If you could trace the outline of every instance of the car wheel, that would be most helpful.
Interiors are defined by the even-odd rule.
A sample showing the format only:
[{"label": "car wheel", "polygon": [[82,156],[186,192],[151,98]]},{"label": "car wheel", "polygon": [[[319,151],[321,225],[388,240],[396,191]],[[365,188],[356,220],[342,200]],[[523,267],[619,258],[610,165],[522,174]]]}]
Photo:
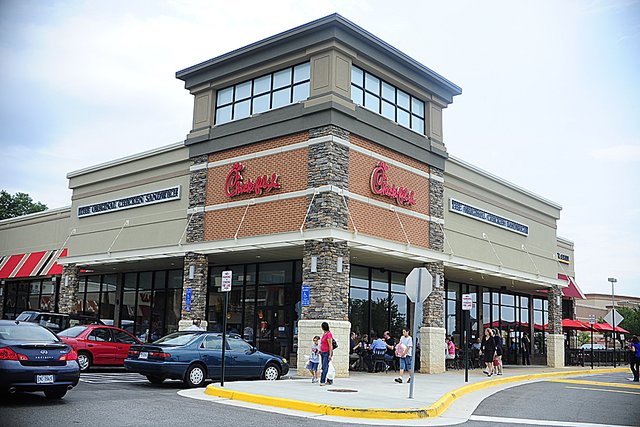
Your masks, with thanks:
[{"label": "car wheel", "polygon": [[52,399],[59,399],[65,396],[67,392],[67,388],[54,388],[56,389],[45,390],[44,393],[47,398]]},{"label": "car wheel", "polygon": [[263,375],[263,378],[267,380],[278,380],[280,377],[280,371],[278,367],[274,364],[268,364],[265,368]]},{"label": "car wheel", "polygon": [[199,364],[194,364],[189,367],[186,373],[184,382],[188,388],[192,388],[199,387],[203,385],[206,378],[206,374],[205,370],[203,366]]},{"label": "car wheel", "polygon": [[87,371],[90,367],[92,363],[92,359],[90,354],[86,352],[79,352],[77,361],[80,368],[80,371],[83,372]]},{"label": "car wheel", "polygon": [[148,375],[146,377],[150,383],[155,384],[162,384],[165,379],[164,377]]}]

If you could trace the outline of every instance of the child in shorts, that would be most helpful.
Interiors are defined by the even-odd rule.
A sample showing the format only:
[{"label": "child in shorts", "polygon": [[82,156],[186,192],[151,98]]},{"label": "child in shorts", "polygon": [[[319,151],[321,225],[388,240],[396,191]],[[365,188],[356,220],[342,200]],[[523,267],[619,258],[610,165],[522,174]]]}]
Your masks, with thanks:
[{"label": "child in shorts", "polygon": [[309,368],[308,368],[312,375],[312,383],[316,383],[318,380],[318,369],[320,361],[320,342],[319,344],[320,336],[314,336],[311,351],[309,358]]}]

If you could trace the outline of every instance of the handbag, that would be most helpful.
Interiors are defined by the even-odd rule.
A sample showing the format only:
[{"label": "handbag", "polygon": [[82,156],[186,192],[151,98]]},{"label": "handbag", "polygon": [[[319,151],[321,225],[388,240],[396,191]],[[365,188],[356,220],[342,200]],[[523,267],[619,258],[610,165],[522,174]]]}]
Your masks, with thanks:
[{"label": "handbag", "polygon": [[338,344],[336,340],[332,338],[332,347],[335,351],[336,348],[338,348]]}]

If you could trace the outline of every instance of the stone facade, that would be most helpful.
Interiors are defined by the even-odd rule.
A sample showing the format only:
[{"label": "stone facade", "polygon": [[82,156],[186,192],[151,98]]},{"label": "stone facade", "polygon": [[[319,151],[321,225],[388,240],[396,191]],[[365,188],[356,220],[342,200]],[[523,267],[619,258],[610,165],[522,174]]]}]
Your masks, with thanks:
[{"label": "stone facade", "polygon": [[547,295],[548,301],[548,328],[549,334],[562,334],[562,293],[561,289],[557,286],[552,286],[550,290]]},{"label": "stone facade", "polygon": [[445,336],[446,332],[444,328],[440,327],[431,327],[425,326],[420,328],[420,341],[421,345],[420,364],[420,372],[432,374],[441,373],[445,371]]},{"label": "stone facade", "polygon": [[[348,377],[349,373],[348,369],[349,365],[349,337],[351,324],[347,321],[334,321],[328,320],[329,328],[338,344],[338,348],[334,350],[333,362],[336,369],[336,377]],[[321,323],[325,320],[300,320],[298,323],[298,344],[297,369],[297,375],[311,377],[310,373],[304,366],[311,352],[312,341],[314,336],[322,336],[323,332],[321,328]],[[319,369],[319,375],[321,370],[321,365]]]},{"label": "stone facade", "polygon": [[[336,352],[334,360],[338,376],[348,376],[348,349],[350,326],[348,319],[350,252],[346,242],[337,242],[330,238],[320,241],[306,241],[303,254],[303,283],[310,286],[310,307],[302,307],[301,319],[299,322],[297,363],[299,372],[304,372],[304,364],[314,335],[321,335],[320,323],[328,321],[337,342],[342,343]],[[347,190],[349,178],[349,149],[341,145],[328,141],[310,146],[308,157],[308,187],[313,188],[325,185],[333,185]],[[348,216],[347,207],[342,197],[334,193],[324,193],[308,198],[311,205],[305,224],[305,229],[323,228],[330,227],[346,229]],[[335,135],[348,141],[349,134],[335,125],[309,130],[309,138],[316,138],[327,135]],[[316,271],[312,272],[312,258],[316,259]],[[340,273],[338,266],[340,257],[342,265]]]},{"label": "stone facade", "polygon": [[6,287],[4,283],[0,284],[0,319],[4,318],[4,301],[5,297]]},{"label": "stone facade", "polygon": [[[206,205],[207,181],[207,169],[202,169],[197,171],[191,172],[189,188],[189,209],[200,208],[204,209]],[[200,242],[204,240],[204,211],[190,214],[186,237],[186,241],[190,243],[195,242]],[[205,154],[191,159],[193,166],[207,163],[208,158]]]},{"label": "stone facade", "polygon": [[565,342],[563,333],[557,334],[548,333],[546,341],[547,347],[547,365],[552,368],[559,368],[564,367],[564,350]]},{"label": "stone facade", "polygon": [[[430,179],[429,198],[429,212],[431,217],[444,220],[444,185],[440,180]],[[430,249],[441,251],[444,251],[444,234],[442,225],[433,221],[429,225],[429,241]],[[431,175],[439,177],[443,179],[444,174],[442,170],[432,167],[430,171]]]},{"label": "stone facade", "polygon": [[[183,286],[181,319],[178,326],[180,330],[192,324],[192,320],[198,318],[203,319],[202,327],[206,328],[206,312],[208,269],[208,256],[201,254],[189,252],[185,255],[184,264],[184,271]],[[187,288],[192,290],[190,309],[188,312],[185,305]],[[193,278],[189,278],[190,274],[191,266],[193,266]]]},{"label": "stone facade", "polygon": [[79,268],[74,264],[63,266],[62,278],[58,288],[59,290],[59,313],[74,313],[77,311],[79,286]]}]

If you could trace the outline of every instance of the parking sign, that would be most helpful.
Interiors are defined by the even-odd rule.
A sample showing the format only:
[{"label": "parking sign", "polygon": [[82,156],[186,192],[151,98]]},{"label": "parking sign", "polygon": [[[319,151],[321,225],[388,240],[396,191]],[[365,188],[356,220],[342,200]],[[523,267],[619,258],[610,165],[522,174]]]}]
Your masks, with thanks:
[{"label": "parking sign", "polygon": [[231,291],[232,283],[232,271],[228,270],[230,271],[223,271],[222,274],[221,291],[226,292],[227,292]]}]

